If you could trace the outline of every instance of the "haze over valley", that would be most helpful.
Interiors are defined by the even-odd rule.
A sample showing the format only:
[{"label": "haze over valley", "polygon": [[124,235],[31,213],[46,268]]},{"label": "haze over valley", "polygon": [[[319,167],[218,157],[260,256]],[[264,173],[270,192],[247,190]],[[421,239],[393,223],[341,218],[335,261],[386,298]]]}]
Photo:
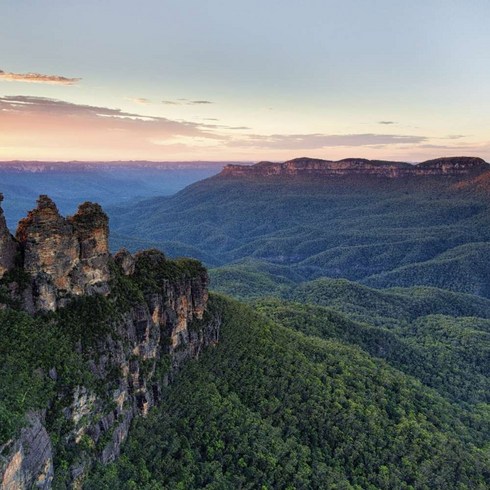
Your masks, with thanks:
[{"label": "haze over valley", "polygon": [[0,163],[0,180],[3,192],[7,199],[4,205],[8,224],[14,229],[19,219],[33,207],[39,194],[48,194],[56,200],[61,211],[66,214],[74,213],[79,203],[85,200],[97,202],[105,206],[130,202],[147,198],[173,194],[190,184],[219,172],[227,164],[216,162],[61,162],[39,162],[16,161]]}]

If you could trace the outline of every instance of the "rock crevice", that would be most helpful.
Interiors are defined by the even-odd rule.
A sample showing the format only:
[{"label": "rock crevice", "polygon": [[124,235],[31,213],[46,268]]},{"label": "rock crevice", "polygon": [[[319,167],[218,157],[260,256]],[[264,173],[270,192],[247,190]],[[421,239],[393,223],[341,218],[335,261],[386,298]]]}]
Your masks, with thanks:
[{"label": "rock crevice", "polygon": [[[0,206],[0,278],[4,276],[5,273],[13,269],[15,265],[15,261],[18,249],[18,245],[13,237],[10,233],[7,227],[5,217],[2,209]],[[0,193],[0,205],[3,200],[3,194]]]}]

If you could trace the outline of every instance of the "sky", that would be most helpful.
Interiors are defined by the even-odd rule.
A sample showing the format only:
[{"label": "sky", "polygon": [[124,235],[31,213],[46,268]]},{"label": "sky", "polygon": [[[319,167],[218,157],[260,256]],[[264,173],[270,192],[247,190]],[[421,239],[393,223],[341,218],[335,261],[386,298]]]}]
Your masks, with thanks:
[{"label": "sky", "polygon": [[438,156],[475,155],[490,161],[490,4],[488,0],[251,0],[241,1],[229,0],[0,0],[0,160],[206,160],[281,161],[301,156],[335,159],[354,157],[419,161]]}]

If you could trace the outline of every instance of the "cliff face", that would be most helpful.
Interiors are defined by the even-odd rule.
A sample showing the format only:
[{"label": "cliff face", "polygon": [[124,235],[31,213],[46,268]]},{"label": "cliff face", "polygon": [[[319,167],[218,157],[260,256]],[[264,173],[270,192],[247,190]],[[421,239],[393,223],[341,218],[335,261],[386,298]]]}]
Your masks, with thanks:
[{"label": "cliff face", "polygon": [[[15,264],[15,259],[17,252],[17,245],[14,239],[11,235],[7,227],[3,211],[0,206],[0,279],[7,272],[13,268]],[[0,192],[0,205],[3,200],[3,196]]]},{"label": "cliff face", "polygon": [[490,170],[490,165],[480,158],[466,157],[452,157],[427,161],[416,165],[403,162],[396,162],[360,159],[347,159],[336,161],[306,158],[298,158],[283,163],[263,162],[250,166],[240,165],[227,165],[223,170],[220,175],[227,177],[240,177],[244,176],[255,177],[280,176],[319,176],[328,178],[358,176],[369,176],[390,178],[434,176],[460,176],[473,175]]},{"label": "cliff face", "polygon": [[30,312],[39,311],[53,311],[62,306],[73,296],[97,293],[107,294],[109,277],[108,260],[108,218],[98,204],[86,203],[81,205],[73,217],[65,218],[60,215],[56,206],[48,196],[43,195],[39,198],[37,208],[29,212],[28,216],[20,221],[16,234],[23,258],[22,268],[31,278],[30,291],[23,297],[26,307]]},{"label": "cliff face", "polygon": [[17,440],[11,443],[4,461],[0,461],[0,469],[1,489],[6,490],[16,490],[36,488],[45,489],[50,489],[54,477],[53,458],[53,449],[49,435],[44,426],[40,414],[29,413],[27,417],[27,426],[23,428]]},{"label": "cliff face", "polygon": [[[208,311],[208,278],[206,270],[195,260],[169,261],[160,251],[152,250],[133,255],[123,249],[112,258],[108,252],[108,222],[99,205],[84,203],[73,217],[66,219],[60,216],[53,202],[43,195],[37,206],[19,225],[16,237],[24,255],[23,267],[30,280],[24,289],[35,298],[33,304],[24,301],[22,307],[32,313],[32,304],[38,312],[49,310],[61,315],[77,302],[97,298],[111,311],[100,322],[100,333],[89,345],[82,336],[75,345],[75,349],[84,361],[93,382],[67,388],[61,382],[57,396],[44,410],[30,412],[27,416],[27,424],[17,437],[0,448],[0,480],[2,489],[52,488],[53,478],[73,488],[81,488],[84,474],[97,461],[106,464],[118,457],[134,417],[146,415],[149,409],[159,403],[166,385],[174,381],[176,373],[187,360],[198,357],[204,348],[219,341],[220,315]],[[19,297],[25,297],[18,286],[5,285]],[[56,383],[59,376],[55,369],[46,374]],[[65,317],[59,316],[61,326],[66,325]]]}]

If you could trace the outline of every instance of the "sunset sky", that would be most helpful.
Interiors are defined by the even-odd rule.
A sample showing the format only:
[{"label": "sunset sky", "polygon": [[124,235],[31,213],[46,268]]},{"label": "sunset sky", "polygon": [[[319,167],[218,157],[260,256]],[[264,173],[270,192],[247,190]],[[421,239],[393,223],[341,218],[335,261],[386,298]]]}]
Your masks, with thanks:
[{"label": "sunset sky", "polygon": [[96,0],[8,0],[0,3],[0,160],[23,159],[56,160],[283,160],[303,155],[333,159],[352,156],[418,161],[436,156],[477,155],[490,161],[490,6],[489,0],[420,0],[408,1],[384,0],[249,0],[240,2],[231,0]]}]

